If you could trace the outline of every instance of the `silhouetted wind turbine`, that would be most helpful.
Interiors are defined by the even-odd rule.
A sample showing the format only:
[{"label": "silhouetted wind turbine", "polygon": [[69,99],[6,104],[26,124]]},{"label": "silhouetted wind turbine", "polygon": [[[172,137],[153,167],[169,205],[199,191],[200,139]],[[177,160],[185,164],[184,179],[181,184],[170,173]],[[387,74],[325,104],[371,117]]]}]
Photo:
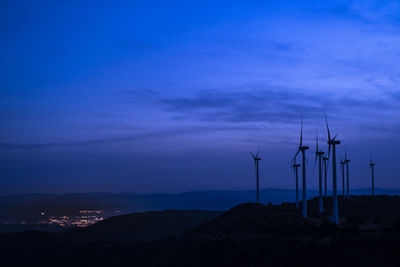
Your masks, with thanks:
[{"label": "silhouetted wind turbine", "polygon": [[371,170],[372,178],[371,176],[372,180],[372,194],[373,198],[375,194],[374,190],[375,192],[374,183],[374,166],[376,165],[372,160],[372,154],[371,152],[370,163]]},{"label": "silhouetted wind turbine", "polygon": [[333,206],[332,204],[333,212],[333,217],[332,219],[334,223],[338,224],[339,220],[338,219],[338,207],[337,190],[337,186],[336,165],[336,145],[340,145],[340,141],[336,139],[337,135],[335,136],[331,139],[328,123],[328,121],[326,115],[325,115],[328,137],[328,146],[329,144],[328,159],[330,155],[331,146],[332,148],[332,159],[333,177],[332,175],[333,183]]},{"label": "silhouetted wind turbine", "polygon": [[319,151],[318,140],[318,135],[317,133],[316,140],[316,147],[314,167],[315,168],[316,161],[318,160],[319,170],[318,168],[319,176],[319,212],[322,213],[323,211],[323,207],[322,188],[322,166],[321,157],[323,157],[324,153],[323,151]]},{"label": "silhouetted wind turbine", "polygon": [[347,182],[347,197],[345,198],[349,199],[350,194],[349,193],[349,162],[352,161],[348,158],[347,157],[347,148],[345,151],[345,158],[344,163],[346,164],[346,168]]},{"label": "silhouetted wind turbine", "polygon": [[345,197],[345,178],[344,165],[346,164],[345,160],[341,160],[340,162],[342,175],[342,196],[344,200]]},{"label": "silhouetted wind turbine", "polygon": [[327,174],[328,166],[327,161],[328,163],[328,158],[327,156],[323,156],[322,158],[324,166],[324,197],[327,198]]},{"label": "silhouetted wind turbine", "polygon": [[300,151],[302,154],[302,188],[303,192],[302,197],[303,201],[302,210],[302,214],[303,218],[306,218],[307,216],[307,208],[306,189],[306,168],[305,163],[306,165],[306,160],[305,151],[309,149],[309,147],[307,146],[303,146],[302,140],[303,128],[303,119],[301,119],[301,127],[300,144],[296,153],[292,161],[293,162],[295,162],[297,156]]},{"label": "silhouetted wind turbine", "polygon": [[296,160],[292,166],[294,170],[295,174],[296,191],[296,209],[299,209],[299,203],[298,186],[298,167],[302,166],[301,165],[296,163]]},{"label": "silhouetted wind turbine", "polygon": [[250,154],[251,154],[253,158],[255,163],[256,173],[256,201],[258,205],[259,203],[259,161],[262,159],[259,156],[259,149],[256,154],[255,156],[251,151]]}]

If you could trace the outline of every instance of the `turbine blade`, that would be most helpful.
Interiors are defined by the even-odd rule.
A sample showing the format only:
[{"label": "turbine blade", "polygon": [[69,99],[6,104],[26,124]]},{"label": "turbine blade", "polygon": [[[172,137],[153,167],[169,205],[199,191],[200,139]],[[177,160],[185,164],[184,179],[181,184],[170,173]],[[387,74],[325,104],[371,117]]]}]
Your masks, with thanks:
[{"label": "turbine blade", "polygon": [[291,163],[296,162],[296,158],[298,154],[300,151],[301,150],[297,150],[297,151],[294,156],[293,160],[290,162],[293,162]]},{"label": "turbine blade", "polygon": [[326,171],[328,174],[329,166],[329,156],[328,159],[325,161],[327,161],[326,166]]},{"label": "turbine blade", "polygon": [[257,158],[256,157],[252,152],[249,153],[252,155],[253,159]]},{"label": "turbine blade", "polygon": [[328,136],[328,140],[331,141],[330,133],[329,128],[328,122],[326,114],[324,114],[325,116],[326,125],[327,129]]},{"label": "turbine blade", "polygon": [[316,153],[315,158],[313,170],[315,172],[316,163],[317,161],[317,157],[318,157]]},{"label": "turbine blade", "polygon": [[314,174],[315,172],[316,163],[318,158],[319,157],[321,156],[316,154],[315,154],[315,159],[313,169]]},{"label": "turbine blade", "polygon": [[315,159],[314,164],[313,171],[315,174],[315,169],[318,155],[316,154],[319,152],[318,139],[318,130],[316,130],[316,146]]}]

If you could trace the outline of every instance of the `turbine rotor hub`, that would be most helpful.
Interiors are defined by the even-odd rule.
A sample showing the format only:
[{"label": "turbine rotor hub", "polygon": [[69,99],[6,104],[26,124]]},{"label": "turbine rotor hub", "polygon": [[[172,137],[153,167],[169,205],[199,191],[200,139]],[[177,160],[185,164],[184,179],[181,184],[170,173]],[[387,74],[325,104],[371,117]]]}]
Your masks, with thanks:
[{"label": "turbine rotor hub", "polygon": [[332,140],[328,141],[328,144],[331,145],[336,145],[340,144],[340,141],[338,140]]}]

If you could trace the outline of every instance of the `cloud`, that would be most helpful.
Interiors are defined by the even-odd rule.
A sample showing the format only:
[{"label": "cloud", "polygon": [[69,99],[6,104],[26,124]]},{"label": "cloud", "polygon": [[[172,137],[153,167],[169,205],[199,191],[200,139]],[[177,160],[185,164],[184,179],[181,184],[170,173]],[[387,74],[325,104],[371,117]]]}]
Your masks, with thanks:
[{"label": "cloud", "polygon": [[350,111],[354,115],[366,112],[372,109],[376,112],[391,108],[384,101],[372,99],[359,99],[338,95],[323,93],[314,93],[306,92],[298,88],[272,88],[260,89],[255,90],[251,88],[247,90],[223,92],[215,90],[201,91],[192,96],[160,98],[164,110],[176,114],[181,115],[177,118],[186,119],[194,119],[202,121],[211,121],[234,122],[238,123],[245,122],[249,122],[288,123],[297,121],[300,115],[310,118],[319,118],[326,112],[338,117],[343,117]]},{"label": "cloud", "polygon": [[0,148],[1,150],[30,149],[40,149],[55,148],[78,147],[90,145],[103,144],[111,142],[132,140],[135,138],[131,137],[130,138],[124,137],[125,138],[120,137],[119,138],[97,139],[86,140],[78,141],[54,142],[40,143],[0,143]]},{"label": "cloud", "polygon": [[209,125],[205,126],[201,125],[192,125],[188,127],[183,126],[170,129],[143,130],[138,133],[105,138],[97,138],[82,140],[75,140],[59,142],[43,142],[21,143],[12,143],[10,142],[0,143],[0,150],[22,150],[43,149],[66,148],[80,148],[84,147],[123,143],[130,143],[135,142],[142,145],[146,141],[168,139],[172,136],[176,137],[183,136],[190,134],[198,134],[210,132],[240,131],[247,130],[254,127],[248,126],[221,126]]},{"label": "cloud", "polygon": [[357,14],[364,19],[373,22],[378,22],[386,20],[398,21],[399,18],[400,4],[398,1],[388,0],[383,0],[385,1],[379,0],[380,1],[372,0],[363,1],[361,0],[354,0],[350,6],[352,11]]}]

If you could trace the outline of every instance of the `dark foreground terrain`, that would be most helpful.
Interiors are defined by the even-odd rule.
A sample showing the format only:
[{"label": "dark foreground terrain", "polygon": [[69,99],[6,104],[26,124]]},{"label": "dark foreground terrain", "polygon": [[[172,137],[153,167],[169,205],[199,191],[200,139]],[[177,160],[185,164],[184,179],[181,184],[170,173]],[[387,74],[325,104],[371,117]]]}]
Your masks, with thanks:
[{"label": "dark foreground terrain", "polygon": [[366,197],[355,197],[340,203],[342,219],[341,224],[337,226],[329,223],[329,214],[318,215],[316,211],[317,203],[316,199],[309,201],[309,219],[303,219],[292,203],[285,203],[281,205],[258,205],[250,203],[240,205],[226,212],[188,211],[168,211],[137,214],[114,217],[82,230],[70,230],[59,233],[49,233],[34,231],[4,234],[0,235],[0,266],[155,266],[159,265],[166,266],[400,266],[400,197],[379,196],[374,198]]}]

